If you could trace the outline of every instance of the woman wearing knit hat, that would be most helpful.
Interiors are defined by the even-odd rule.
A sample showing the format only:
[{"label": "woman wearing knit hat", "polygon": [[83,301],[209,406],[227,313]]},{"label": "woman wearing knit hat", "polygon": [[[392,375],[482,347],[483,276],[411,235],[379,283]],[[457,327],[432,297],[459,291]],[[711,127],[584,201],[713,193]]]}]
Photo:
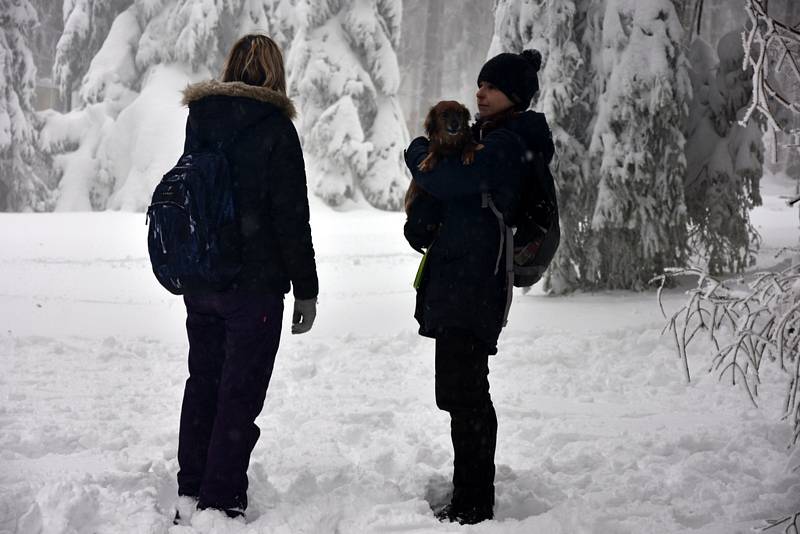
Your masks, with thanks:
[{"label": "woman wearing knit hat", "polygon": [[523,188],[537,189],[533,166],[533,154],[540,153],[548,164],[554,152],[550,131],[542,114],[526,111],[538,89],[539,52],[526,50],[521,54],[503,53],[488,60],[479,73],[477,97],[479,116],[473,128],[473,137],[485,147],[477,153],[474,163],[465,166],[458,158],[443,159],[433,170],[422,172],[417,167],[428,153],[428,139],[421,137],[414,140],[404,154],[416,188],[419,192],[408,205],[404,234],[413,248],[427,251],[417,283],[417,302],[415,317],[420,323],[420,335],[435,338],[435,389],[437,406],[451,415],[451,435],[454,451],[453,495],[450,503],[442,507],[433,506],[439,520],[471,524],[493,518],[497,419],[489,391],[488,356],[497,353],[497,340],[504,323],[510,281],[505,272],[505,250],[502,244],[496,214],[486,206],[487,192],[507,223],[514,225]]},{"label": "woman wearing knit hat", "polygon": [[548,164],[553,157],[554,148],[550,131],[543,114],[527,110],[531,101],[539,89],[537,74],[541,66],[541,54],[535,50],[525,50],[520,54],[502,53],[490,59],[482,68],[478,77],[477,103],[480,116],[473,129],[478,140],[488,132],[500,127],[508,128],[521,137],[530,152],[542,154]]}]

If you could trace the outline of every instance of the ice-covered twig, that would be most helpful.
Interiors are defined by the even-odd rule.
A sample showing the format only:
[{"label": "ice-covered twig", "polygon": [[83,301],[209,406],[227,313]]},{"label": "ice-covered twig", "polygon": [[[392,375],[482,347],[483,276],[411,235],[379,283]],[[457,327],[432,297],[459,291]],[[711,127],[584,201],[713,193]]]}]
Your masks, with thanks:
[{"label": "ice-covered twig", "polygon": [[[762,377],[762,366],[765,360],[778,366],[788,380],[784,417],[793,427],[792,446],[800,440],[800,304],[798,298],[800,283],[800,265],[795,265],[778,272],[757,272],[738,279],[719,281],[696,267],[666,270],[665,274],[652,280],[660,282],[658,297],[662,312],[668,320],[663,332],[671,331],[678,356],[682,361],[687,380],[690,381],[688,347],[697,337],[698,332],[706,330],[717,351],[711,356],[710,372],[718,373],[720,378],[729,376],[732,384],[743,388],[755,406]],[[667,316],[663,303],[663,288],[669,278],[688,275],[697,277],[697,286],[688,291],[687,303],[671,316]]]},{"label": "ice-covered twig", "polygon": [[770,72],[779,72],[784,64],[789,64],[797,84],[800,84],[800,59],[796,47],[800,47],[800,29],[796,26],[790,26],[769,14],[767,0],[745,0],[745,7],[749,22],[742,36],[744,51],[743,70],[753,69],[753,89],[751,102],[739,124],[745,125],[757,111],[763,117],[773,131],[783,130],[775,116],[772,105],[778,104],[794,114],[800,114],[800,103],[786,97],[777,90],[769,77]]},{"label": "ice-covered twig", "polygon": [[800,534],[800,511],[792,516],[788,516],[780,520],[769,520],[765,523],[768,525],[761,529],[762,532],[787,524],[784,530],[784,534]]}]

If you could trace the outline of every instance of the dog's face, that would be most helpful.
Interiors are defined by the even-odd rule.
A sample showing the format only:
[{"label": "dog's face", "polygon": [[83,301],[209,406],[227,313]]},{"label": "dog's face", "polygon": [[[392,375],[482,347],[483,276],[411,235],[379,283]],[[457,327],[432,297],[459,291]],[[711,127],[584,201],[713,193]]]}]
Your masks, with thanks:
[{"label": "dog's face", "polygon": [[470,113],[466,107],[455,101],[439,101],[428,113],[424,126],[427,136],[432,142],[443,145],[460,146],[472,138],[469,128]]}]

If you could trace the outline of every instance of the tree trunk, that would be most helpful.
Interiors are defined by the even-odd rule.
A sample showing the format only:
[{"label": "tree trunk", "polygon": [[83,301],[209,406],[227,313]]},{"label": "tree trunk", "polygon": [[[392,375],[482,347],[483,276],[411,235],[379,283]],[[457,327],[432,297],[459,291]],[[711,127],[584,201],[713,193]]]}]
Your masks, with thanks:
[{"label": "tree trunk", "polygon": [[422,96],[428,103],[424,105],[430,106],[441,98],[441,75],[441,69],[443,53],[442,48],[443,18],[444,2],[439,0],[428,1],[425,36],[424,65],[422,83]]}]

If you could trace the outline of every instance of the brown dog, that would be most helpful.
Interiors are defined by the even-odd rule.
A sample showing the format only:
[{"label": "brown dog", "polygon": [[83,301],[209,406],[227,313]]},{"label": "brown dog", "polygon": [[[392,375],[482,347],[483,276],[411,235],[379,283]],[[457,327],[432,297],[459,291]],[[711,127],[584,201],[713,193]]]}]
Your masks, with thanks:
[{"label": "brown dog", "polygon": [[[442,157],[460,154],[462,163],[469,166],[474,160],[475,152],[484,147],[473,140],[469,125],[470,114],[466,107],[455,101],[440,101],[430,109],[424,124],[425,131],[430,142],[428,154],[418,166],[419,171],[427,172],[433,169]],[[412,200],[419,194],[419,189],[413,179],[405,196],[405,208],[407,213]]]},{"label": "brown dog", "polygon": [[475,152],[482,147],[473,141],[469,125],[470,114],[466,107],[455,101],[439,101],[429,112],[423,125],[430,142],[428,156],[419,164],[418,169],[424,173],[433,169],[442,157],[461,153],[461,161],[467,166],[474,161]]}]

